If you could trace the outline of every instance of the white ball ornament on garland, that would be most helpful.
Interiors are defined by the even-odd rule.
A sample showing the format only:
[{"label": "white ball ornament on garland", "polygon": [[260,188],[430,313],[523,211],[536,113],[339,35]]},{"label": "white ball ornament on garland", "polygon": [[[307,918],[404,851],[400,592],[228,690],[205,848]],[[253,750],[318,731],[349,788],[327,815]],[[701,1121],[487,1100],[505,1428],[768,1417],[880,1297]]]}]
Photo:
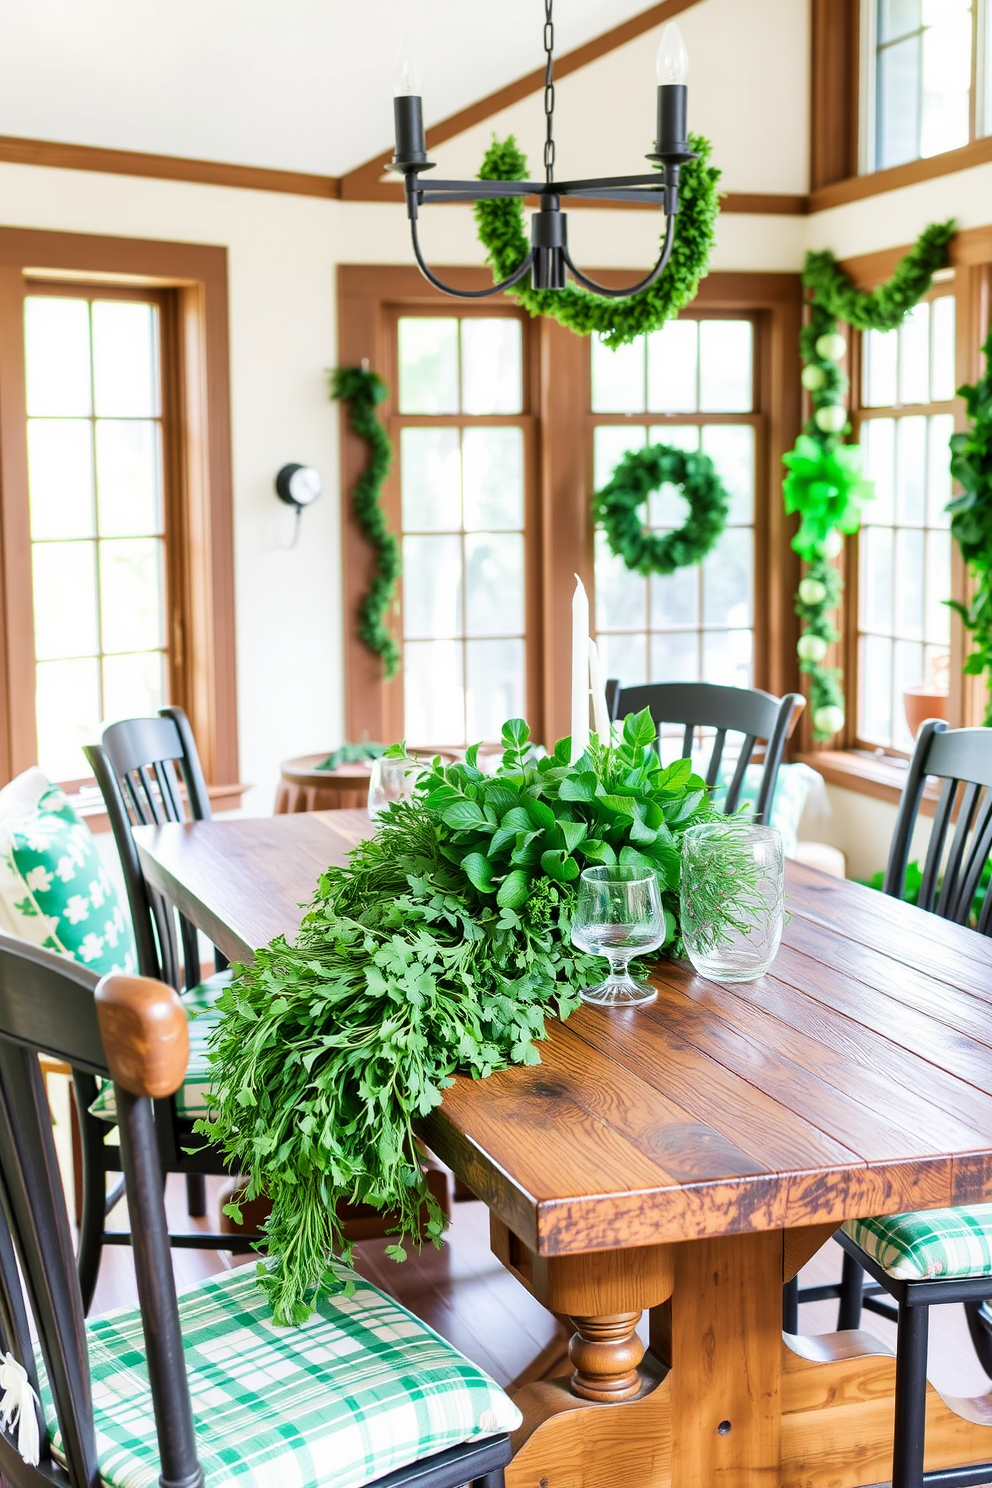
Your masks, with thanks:
[{"label": "white ball ornament on garland", "polygon": [[846,352],[846,341],[843,335],[835,332],[825,334],[819,337],[815,343],[816,354],[825,360],[839,362],[844,356]]},{"label": "white ball ornament on garland", "polygon": [[831,404],[819,408],[814,415],[814,421],[818,429],[825,433],[839,434],[846,427],[848,420],[847,409],[841,404]]},{"label": "white ball ornament on garland", "polygon": [[832,528],[823,543],[823,554],[829,561],[839,557],[844,547],[844,537],[838,529]]},{"label": "white ball ornament on garland", "polygon": [[803,368],[801,375],[802,386],[808,391],[815,392],[822,388],[826,381],[826,374],[822,368],[812,363]]},{"label": "white ball ornament on garland", "polygon": [[821,581],[807,576],[800,583],[798,589],[798,595],[801,602],[807,606],[814,607],[823,603],[827,596],[827,588]]},{"label": "white ball ornament on garland", "polygon": [[797,644],[797,653],[801,661],[816,664],[823,662],[827,656],[828,650],[828,643],[820,637],[812,634],[803,634]]},{"label": "white ball ornament on garland", "polygon": [[834,735],[843,729],[845,722],[845,715],[843,709],[836,705],[826,705],[814,711],[812,720],[816,733],[823,735]]}]

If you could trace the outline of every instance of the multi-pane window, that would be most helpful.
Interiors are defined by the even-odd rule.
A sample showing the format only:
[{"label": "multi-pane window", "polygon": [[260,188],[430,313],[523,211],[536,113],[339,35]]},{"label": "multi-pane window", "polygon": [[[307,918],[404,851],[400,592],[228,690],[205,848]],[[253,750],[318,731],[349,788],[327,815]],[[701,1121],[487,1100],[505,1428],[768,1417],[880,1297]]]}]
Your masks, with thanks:
[{"label": "multi-pane window", "polygon": [[525,714],[526,670],[525,560],[527,461],[525,436],[522,321],[514,316],[402,316],[398,319],[398,428],[403,546],[403,651],[405,735],[416,744],[454,744],[497,739],[504,719]]},{"label": "multi-pane window", "polygon": [[949,440],[954,428],[955,356],[955,297],[942,292],[918,305],[896,332],[868,332],[862,339],[862,394],[859,421],[866,471],[875,484],[875,498],[865,505],[859,538],[858,741],[872,747],[909,751],[912,741],[903,705],[903,691],[945,672],[950,638],[951,563],[949,521],[944,508],[950,499]]},{"label": "multi-pane window", "polygon": [[38,761],[50,778],[75,781],[89,774],[80,746],[98,737],[102,721],[152,712],[166,701],[165,553],[162,478],[162,426],[158,304],[135,299],[32,293],[25,300],[26,378]]},{"label": "multi-pane window", "polygon": [[986,0],[866,0],[874,30],[873,65],[868,87],[874,96],[874,139],[869,144],[869,168],[882,169],[952,150],[987,132],[987,48],[980,39],[987,23]]},{"label": "multi-pane window", "polygon": [[[592,344],[592,401],[594,428],[594,478],[597,490],[605,484],[623,453],[657,442],[710,455],[731,497],[729,523],[711,554],[700,564],[667,577],[634,575],[609,549],[603,532],[596,533],[595,575],[597,632],[608,675],[619,678],[624,686],[672,680],[697,680],[739,686],[752,685],[754,641],[755,468],[760,419],[754,412],[754,328],[751,319],[711,318],[678,320],[612,353],[596,338]],[[688,510],[676,487],[668,485],[651,497],[643,517],[652,531],[667,532],[682,526]]]}]

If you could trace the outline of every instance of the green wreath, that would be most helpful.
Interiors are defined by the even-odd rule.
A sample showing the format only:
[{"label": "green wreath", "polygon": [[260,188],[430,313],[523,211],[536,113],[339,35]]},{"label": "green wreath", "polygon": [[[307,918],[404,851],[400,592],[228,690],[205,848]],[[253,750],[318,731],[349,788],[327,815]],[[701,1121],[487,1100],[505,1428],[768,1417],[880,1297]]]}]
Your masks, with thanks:
[{"label": "green wreath", "polygon": [[394,599],[397,582],[401,572],[400,544],[389,528],[380,502],[381,488],[389,471],[392,453],[391,442],[376,413],[377,406],[389,394],[386,384],[373,372],[363,367],[337,368],[331,375],[331,397],[347,405],[352,430],[369,446],[369,461],[354,484],[352,498],[355,517],[363,533],[376,552],[376,567],[369,589],[359,608],[358,636],[367,647],[382,658],[385,680],[393,678],[398,670],[400,655],[398,643],[384,623]]},{"label": "green wreath", "polygon": [[[571,283],[563,290],[534,290],[526,282],[507,292],[533,316],[547,315],[581,336],[598,332],[611,350],[663,325],[695,297],[700,279],[707,273],[719,208],[719,170],[709,165],[711,142],[697,135],[690,135],[690,146],[699,156],[682,167],[672,253],[666,270],[652,287],[637,295],[607,301]],[[525,228],[523,201],[504,198],[476,203],[475,210],[478,233],[497,281],[510,275],[526,257],[530,246]],[[512,136],[502,142],[495,140],[487,151],[478,177],[488,180],[521,180],[527,177],[527,159]]]},{"label": "green wreath", "polygon": [[[646,576],[652,574],[669,575],[680,568],[695,565],[711,552],[727,523],[730,499],[709,456],[657,443],[645,449],[628,452],[617,465],[609,482],[593,498],[594,519],[603,527],[610,549],[633,571]],[[680,529],[663,535],[646,531],[638,512],[650,495],[668,482],[677,486],[689,507],[688,519]]]}]

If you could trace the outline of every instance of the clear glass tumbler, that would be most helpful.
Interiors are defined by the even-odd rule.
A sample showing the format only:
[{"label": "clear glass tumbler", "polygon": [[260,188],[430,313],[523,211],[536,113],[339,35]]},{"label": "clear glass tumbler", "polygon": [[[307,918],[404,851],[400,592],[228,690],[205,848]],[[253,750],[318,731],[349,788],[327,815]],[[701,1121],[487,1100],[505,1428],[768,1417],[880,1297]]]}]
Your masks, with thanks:
[{"label": "clear glass tumbler", "polygon": [[688,958],[699,973],[715,980],[739,982],[757,979],[769,969],[780,945],[784,922],[784,858],[780,833],[776,829],[732,820],[701,824],[687,829],[683,835],[680,900],[682,938]]},{"label": "clear glass tumbler", "polygon": [[373,761],[371,770],[368,803],[369,817],[375,822],[386,813],[392,804],[412,796],[416,789],[419,778],[425,769],[424,764],[414,759],[382,756]]},{"label": "clear glass tumbler", "polygon": [[654,1001],[658,993],[650,984],[633,980],[627,969],[630,959],[660,948],[665,939],[665,920],[656,873],[639,867],[597,866],[583,871],[579,882],[577,904],[571,932],[572,943],[585,952],[605,957],[610,963],[610,973],[605,981],[580,993],[582,1000],[595,1005],[637,1005]]}]

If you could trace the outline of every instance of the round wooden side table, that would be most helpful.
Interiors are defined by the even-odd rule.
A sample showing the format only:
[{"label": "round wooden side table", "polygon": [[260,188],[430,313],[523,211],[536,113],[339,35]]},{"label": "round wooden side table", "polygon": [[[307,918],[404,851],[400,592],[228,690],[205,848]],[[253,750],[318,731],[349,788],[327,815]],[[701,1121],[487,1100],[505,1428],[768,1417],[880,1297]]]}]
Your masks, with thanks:
[{"label": "round wooden side table", "polygon": [[[276,795],[274,814],[290,814],[302,812],[343,809],[359,809],[367,805],[372,761],[361,761],[342,765],[332,771],[315,768],[327,757],[328,751],[285,760],[280,766],[281,778]],[[463,751],[451,748],[420,749],[411,747],[408,752],[412,758],[430,759],[437,755],[450,764],[462,757]]]}]

